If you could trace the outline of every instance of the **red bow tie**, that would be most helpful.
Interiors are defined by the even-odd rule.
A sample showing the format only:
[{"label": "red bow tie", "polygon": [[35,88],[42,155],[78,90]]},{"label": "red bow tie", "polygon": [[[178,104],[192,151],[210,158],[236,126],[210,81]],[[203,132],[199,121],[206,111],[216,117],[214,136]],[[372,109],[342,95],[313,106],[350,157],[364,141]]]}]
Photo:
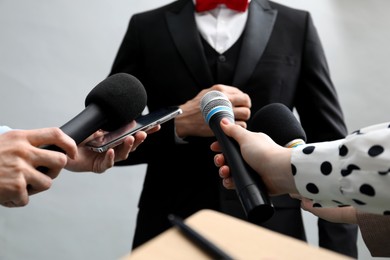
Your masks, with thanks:
[{"label": "red bow tie", "polygon": [[242,12],[246,11],[246,10],[248,6],[248,0],[196,0],[196,11],[198,12],[202,12],[211,10],[215,8],[220,4],[224,4],[230,9]]}]

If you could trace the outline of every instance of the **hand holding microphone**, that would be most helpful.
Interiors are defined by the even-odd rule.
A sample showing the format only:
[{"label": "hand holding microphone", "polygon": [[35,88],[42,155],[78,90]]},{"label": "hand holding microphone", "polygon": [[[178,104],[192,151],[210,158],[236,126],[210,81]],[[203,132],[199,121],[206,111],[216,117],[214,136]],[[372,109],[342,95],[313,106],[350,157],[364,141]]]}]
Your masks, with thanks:
[{"label": "hand holding microphone", "polygon": [[[231,137],[240,144],[241,153],[246,162],[260,175],[270,195],[278,195],[290,193],[298,193],[292,173],[290,160],[291,156],[291,149],[283,147],[290,143],[294,144],[303,143],[306,138],[305,134],[300,124],[291,111],[283,105],[275,103],[264,107],[255,114],[250,125],[255,132],[253,132],[229,123],[227,120],[223,120],[221,127],[225,134]],[[233,173],[231,169],[225,163],[224,155],[220,154],[215,157],[215,163],[220,169],[220,174],[224,181],[224,186],[230,189],[235,187],[235,181],[232,177]],[[217,152],[221,150],[218,143],[212,143],[212,150]]]},{"label": "hand holding microphone", "polygon": [[125,74],[116,74],[103,81],[91,91],[86,100],[86,109],[59,129],[60,128],[50,128],[30,130],[15,130],[1,135],[2,144],[1,149],[2,158],[0,180],[0,204],[9,207],[17,207],[27,205],[30,195],[49,189],[52,181],[64,167],[73,171],[87,171],[102,172],[106,169],[112,167],[115,159],[126,157],[132,148],[137,146],[146,138],[146,134],[141,132],[134,139],[128,138],[123,146],[115,150],[111,150],[104,154],[97,154],[82,146],[76,147],[80,143],[101,128],[107,130],[116,128],[131,121],[143,111],[146,103],[146,93],[141,83],[131,75]]},{"label": "hand holding microphone", "polygon": [[210,91],[204,95],[200,102],[201,110],[205,120],[213,131],[216,137],[228,164],[231,170],[231,174],[235,183],[237,193],[249,221],[256,223],[260,223],[269,219],[273,215],[274,210],[266,192],[264,185],[258,175],[245,163],[240,154],[240,151],[236,141],[226,135],[222,130],[220,124],[222,118],[226,118],[232,123],[234,123],[234,117],[231,104],[229,100],[222,92],[216,91]]}]

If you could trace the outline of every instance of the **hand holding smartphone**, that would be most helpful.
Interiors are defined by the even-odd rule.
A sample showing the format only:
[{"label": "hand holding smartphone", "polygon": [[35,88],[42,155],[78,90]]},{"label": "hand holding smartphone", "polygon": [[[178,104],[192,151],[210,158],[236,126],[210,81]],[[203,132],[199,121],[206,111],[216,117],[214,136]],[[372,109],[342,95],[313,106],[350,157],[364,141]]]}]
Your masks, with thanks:
[{"label": "hand holding smartphone", "polygon": [[182,110],[178,107],[165,107],[141,116],[136,119],[128,124],[114,131],[109,132],[103,135],[92,140],[86,144],[86,148],[87,147],[96,152],[101,153],[122,143],[124,138],[130,135],[132,135],[139,131],[146,131],[173,118],[182,113]]}]

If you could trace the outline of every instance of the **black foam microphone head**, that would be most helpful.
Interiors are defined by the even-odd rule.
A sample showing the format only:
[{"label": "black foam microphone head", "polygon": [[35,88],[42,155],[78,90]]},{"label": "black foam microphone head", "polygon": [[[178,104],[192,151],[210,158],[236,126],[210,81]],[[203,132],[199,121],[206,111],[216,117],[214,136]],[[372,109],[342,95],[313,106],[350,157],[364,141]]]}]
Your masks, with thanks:
[{"label": "black foam microphone head", "polygon": [[272,138],[278,145],[284,146],[291,141],[297,139],[301,139],[306,142],[306,135],[301,125],[297,119],[289,108],[283,104],[279,103],[273,103],[268,105],[267,105],[257,111],[254,115],[248,127],[248,129],[254,132],[262,132],[266,134]]},{"label": "black foam microphone head", "polygon": [[119,73],[108,77],[91,90],[91,91],[87,96],[85,102],[86,107],[91,104],[96,104],[104,113],[108,121],[102,128],[103,129],[109,131],[116,129],[138,117],[142,112],[146,106],[147,96],[146,92],[141,82],[135,77],[126,73]]}]

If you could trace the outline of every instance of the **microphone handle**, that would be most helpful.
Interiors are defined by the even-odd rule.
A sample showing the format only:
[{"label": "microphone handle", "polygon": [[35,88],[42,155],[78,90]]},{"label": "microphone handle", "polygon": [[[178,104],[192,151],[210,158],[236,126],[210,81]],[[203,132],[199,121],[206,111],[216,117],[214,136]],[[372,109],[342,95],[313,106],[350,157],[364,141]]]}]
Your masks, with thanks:
[{"label": "microphone handle", "polygon": [[97,104],[91,103],[81,112],[72,119],[62,126],[60,128],[63,132],[72,138],[78,145],[82,142],[88,137],[98,130],[108,121],[102,110]]},{"label": "microphone handle", "polygon": [[266,191],[266,189],[260,177],[243,159],[237,142],[233,139],[224,134],[220,126],[220,121],[224,115],[220,115],[209,122],[210,127],[213,131],[221,147],[228,166],[229,166],[231,175],[234,181],[236,187],[236,191],[245,212],[249,221],[253,223],[261,223],[271,218],[274,213],[274,209]]}]

